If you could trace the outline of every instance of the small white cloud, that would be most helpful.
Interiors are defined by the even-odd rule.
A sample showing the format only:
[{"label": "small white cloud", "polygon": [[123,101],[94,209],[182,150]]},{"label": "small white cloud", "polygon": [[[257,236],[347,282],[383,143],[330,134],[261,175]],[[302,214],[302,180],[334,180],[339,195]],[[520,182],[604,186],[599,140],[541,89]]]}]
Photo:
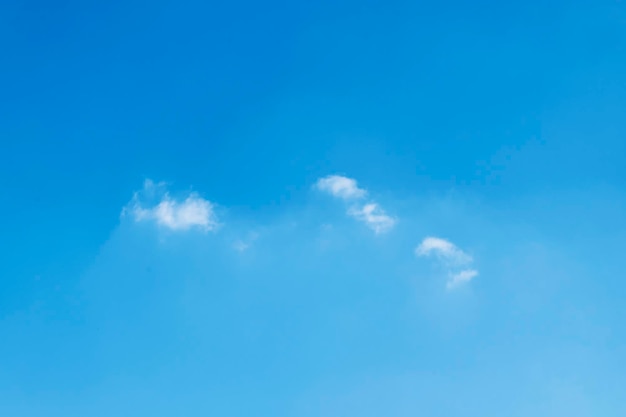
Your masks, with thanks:
[{"label": "small white cloud", "polygon": [[433,255],[437,257],[441,260],[453,266],[456,265],[465,265],[470,263],[474,260],[472,257],[464,252],[451,242],[445,239],[434,237],[426,237],[416,249],[416,254],[419,256],[429,256]]},{"label": "small white cloud", "polygon": [[320,179],[319,179],[316,184],[317,189],[329,193],[335,197],[347,200],[358,199],[363,197],[368,193],[363,189],[358,187],[356,180],[347,177],[336,175],[331,175]]},{"label": "small white cloud", "polygon": [[416,249],[415,252],[418,257],[425,257],[434,256],[448,271],[449,279],[446,284],[446,288],[451,290],[462,284],[470,281],[478,275],[478,271],[467,267],[473,263],[473,258],[448,240],[436,237],[426,237]]},{"label": "small white cloud", "polygon": [[348,210],[348,214],[358,220],[363,222],[377,234],[384,233],[392,229],[396,222],[396,220],[388,215],[375,203],[368,203],[361,207],[354,207]]},{"label": "small white cloud", "polygon": [[446,285],[446,289],[453,289],[462,284],[470,281],[478,275],[478,271],[473,269],[466,269],[468,270],[463,270],[457,273],[450,274],[450,278]]},{"label": "small white cloud", "polygon": [[[135,221],[153,221],[158,225],[174,231],[183,231],[196,228],[206,231],[211,231],[216,229],[218,225],[217,217],[214,211],[214,205],[209,201],[200,197],[197,193],[191,193],[182,201],[174,200],[164,189],[166,184],[145,180],[143,191],[135,193],[131,203],[122,211],[122,215],[131,215]],[[157,199],[158,203],[151,206],[148,202]]]},{"label": "small white cloud", "polygon": [[[365,204],[351,207],[347,213],[352,217],[364,223],[377,234],[382,234],[392,229],[397,221],[392,217],[386,214],[384,210],[375,202],[369,202]],[[343,199],[344,201],[361,199],[367,195],[367,190],[358,187],[357,181],[351,178],[337,175],[331,175],[318,179],[315,186],[318,190],[326,192],[337,198]]]}]

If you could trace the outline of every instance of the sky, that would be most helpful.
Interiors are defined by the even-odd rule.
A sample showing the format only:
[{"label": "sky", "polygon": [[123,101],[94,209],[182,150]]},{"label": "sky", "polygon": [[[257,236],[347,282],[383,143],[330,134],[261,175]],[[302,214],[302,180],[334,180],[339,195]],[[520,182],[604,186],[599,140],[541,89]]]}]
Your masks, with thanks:
[{"label": "sky", "polygon": [[393,417],[540,417],[625,416],[622,386],[626,385],[626,282],[626,4],[621,0],[447,2],[355,0],[283,1],[64,1],[4,0],[0,5],[0,415],[16,417],[150,416]]}]

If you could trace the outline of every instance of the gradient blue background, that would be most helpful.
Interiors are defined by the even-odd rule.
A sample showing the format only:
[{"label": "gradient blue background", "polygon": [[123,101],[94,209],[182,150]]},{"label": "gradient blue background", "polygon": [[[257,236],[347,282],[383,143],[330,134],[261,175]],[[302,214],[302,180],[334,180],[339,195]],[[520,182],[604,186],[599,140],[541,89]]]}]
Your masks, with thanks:
[{"label": "gradient blue background", "polygon": [[[431,2],[335,1],[298,2],[36,1],[4,0],[0,8],[0,414],[13,417],[142,415],[161,416],[624,416],[623,387],[626,383],[625,271],[626,222],[626,4],[622,1]],[[225,229],[216,234],[165,234],[149,225],[120,220],[120,212],[146,178],[168,181],[177,193],[192,189],[219,205]],[[338,172],[356,178],[400,223],[388,236],[375,236],[345,216],[341,207],[310,190],[317,177]],[[481,275],[464,290],[447,294],[436,270],[411,254],[421,239],[429,234],[446,236],[475,256]],[[258,229],[260,239],[243,255],[231,250],[230,241]]]}]

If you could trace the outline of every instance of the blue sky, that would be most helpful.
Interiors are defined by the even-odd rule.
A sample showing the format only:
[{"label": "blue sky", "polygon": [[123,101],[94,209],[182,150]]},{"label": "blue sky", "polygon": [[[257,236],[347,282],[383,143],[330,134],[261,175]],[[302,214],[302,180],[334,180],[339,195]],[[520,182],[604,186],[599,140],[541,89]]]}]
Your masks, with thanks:
[{"label": "blue sky", "polygon": [[626,224],[626,3],[618,0],[445,3],[358,1],[281,2],[117,1],[102,2],[10,0],[0,4],[0,398],[0,416],[29,417],[138,415],[163,416],[467,416],[624,416],[626,410],[621,388],[626,384],[625,269]]}]

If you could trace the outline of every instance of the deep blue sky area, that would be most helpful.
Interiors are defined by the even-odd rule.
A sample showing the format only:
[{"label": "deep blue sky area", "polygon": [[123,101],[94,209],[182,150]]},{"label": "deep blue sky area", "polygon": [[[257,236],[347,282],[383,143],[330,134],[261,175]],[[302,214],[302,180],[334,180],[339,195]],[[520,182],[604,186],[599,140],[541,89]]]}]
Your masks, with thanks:
[{"label": "deep blue sky area", "polygon": [[626,383],[626,333],[624,326],[626,219],[626,2],[617,0],[495,2],[346,1],[65,1],[3,0],[0,7],[0,415],[13,417],[134,416],[446,416],[625,416],[626,409],[620,390]]}]

